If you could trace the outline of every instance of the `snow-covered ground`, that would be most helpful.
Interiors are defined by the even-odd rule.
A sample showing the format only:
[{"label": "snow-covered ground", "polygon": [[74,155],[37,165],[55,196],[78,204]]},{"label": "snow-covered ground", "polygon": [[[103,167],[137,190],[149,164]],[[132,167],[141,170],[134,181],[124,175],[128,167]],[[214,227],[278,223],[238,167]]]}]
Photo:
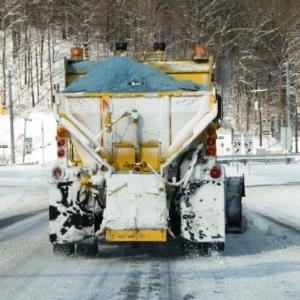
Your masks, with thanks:
[{"label": "snow-covered ground", "polygon": [[[300,164],[291,164],[261,165],[250,165],[250,177],[247,166],[239,166],[239,175],[245,172],[247,186],[246,190],[247,196],[244,200],[244,212],[248,221],[248,228],[245,233],[238,235],[227,235],[226,248],[223,255],[214,254],[210,257],[188,256],[184,257],[176,240],[164,245],[149,245],[133,248],[129,245],[103,245],[100,241],[98,257],[92,259],[84,257],[64,257],[54,256],[48,241],[48,221],[47,212],[40,212],[40,208],[47,208],[47,179],[49,167],[23,166],[0,167],[0,299],[40,299],[42,294],[43,299],[193,299],[263,299],[299,299],[300,289],[300,184],[296,184],[299,171]],[[6,219],[14,214],[39,210],[34,216],[23,217],[8,225]],[[236,166],[228,167],[226,172],[236,176]]]},{"label": "snow-covered ground", "polygon": [[270,163],[266,164],[264,163],[260,163],[250,162],[250,164],[245,164],[233,162],[230,166],[226,166],[226,174],[229,176],[240,176],[244,175],[245,177],[246,186],[269,185],[289,184],[294,183],[300,183],[300,163],[293,163],[287,164],[283,162],[281,163]]},{"label": "snow-covered ground", "polygon": [[49,184],[49,165],[43,167],[31,165],[33,166],[12,166],[0,167],[0,219],[6,218],[24,213],[47,208],[49,198],[48,194]]},{"label": "snow-covered ground", "polygon": [[282,186],[262,187],[249,188],[247,198],[245,202],[246,206],[253,211],[269,218],[276,221],[289,226],[299,231],[300,233],[300,184],[296,185]]},{"label": "snow-covered ground", "polygon": [[[99,255],[95,258],[53,256],[48,240],[48,222],[47,213],[43,212],[7,227],[0,229],[0,286],[2,299],[40,299],[42,293],[44,299],[149,299],[228,299],[232,300],[273,299],[299,299],[300,261],[300,233],[268,220],[246,209],[248,221],[248,230],[242,235],[228,235],[224,256],[216,254],[210,257],[182,256],[177,243],[173,241],[166,245],[150,245],[133,248],[129,245],[99,245]],[[268,187],[268,193],[272,198],[276,193],[272,192],[272,187]]]},{"label": "snow-covered ground", "polygon": [[[244,204],[252,210],[269,217],[276,217],[300,230],[300,175],[300,164],[296,163],[290,164],[279,163],[273,164],[265,164],[251,163],[250,166],[242,164],[229,166],[225,167],[228,176],[245,176],[245,181],[248,192]],[[0,167],[0,218],[23,212],[39,209],[48,205],[48,193],[51,162],[44,166],[34,165],[20,166],[22,165]],[[277,191],[276,196],[270,197],[267,191],[269,185],[273,186],[272,191]],[[24,194],[30,196],[25,198]]]},{"label": "snow-covered ground", "polygon": [[[44,148],[45,154],[44,158],[46,163],[52,161],[56,154],[55,133],[56,135],[56,121],[53,113],[46,113],[34,112],[36,113],[31,113],[26,116],[26,138],[32,138],[32,154],[26,154],[24,161],[26,163],[43,163],[43,136],[44,136]],[[9,149],[0,149],[0,162],[9,161],[10,157],[10,130],[9,115],[0,117],[0,145],[8,145]],[[25,121],[24,117],[15,117],[14,124],[16,155],[16,163],[22,163],[23,161],[24,131]],[[43,134],[42,127],[44,130],[44,134]]]},{"label": "snow-covered ground", "polygon": [[[265,216],[281,222],[299,230],[300,230],[300,163],[294,163],[289,164],[279,163],[268,164],[250,163],[250,165],[239,164],[237,167],[236,163],[230,167],[226,167],[226,172],[228,176],[239,176],[244,175],[248,193],[246,198],[243,203],[252,210]],[[272,185],[271,191],[275,194],[269,195],[269,185]]]}]

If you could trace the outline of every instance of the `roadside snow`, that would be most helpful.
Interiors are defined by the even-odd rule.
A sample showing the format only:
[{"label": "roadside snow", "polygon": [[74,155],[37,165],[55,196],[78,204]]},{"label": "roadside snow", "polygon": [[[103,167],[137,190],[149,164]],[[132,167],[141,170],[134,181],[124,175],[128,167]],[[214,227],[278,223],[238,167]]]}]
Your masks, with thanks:
[{"label": "roadside snow", "polygon": [[[56,126],[56,121],[53,113],[41,113],[35,112],[25,116],[28,120],[26,123],[26,138],[32,138],[32,154],[26,154],[25,159],[25,163],[42,163],[42,125],[44,129],[45,162],[50,162],[55,158],[56,148],[55,142]],[[9,115],[0,117],[0,145],[8,145],[9,149],[0,149],[0,161],[9,161],[10,155],[10,124]],[[16,117],[14,121],[16,156],[16,163],[22,163],[23,153],[24,131],[24,127],[25,121],[24,117]]]},{"label": "roadside snow", "polygon": [[42,167],[40,166],[8,166],[4,167],[0,167],[0,219],[37,210],[48,207],[48,192],[49,186],[48,182],[49,170],[49,166]]},{"label": "roadside snow", "polygon": [[34,165],[18,165],[4,166],[0,167],[0,186],[7,186],[5,187],[12,186],[19,187],[23,186],[25,187],[34,186],[38,186],[43,187],[48,186],[49,176],[49,172],[50,164],[46,166]]},{"label": "roadside snow", "polygon": [[287,164],[283,163],[264,164],[260,163],[255,163],[251,162],[250,166],[239,163],[235,163],[230,166],[226,166],[226,172],[227,176],[240,176],[245,175],[245,180],[246,186],[267,185],[276,185],[292,183],[300,183],[300,164],[296,163]]},{"label": "roadside snow", "polygon": [[277,222],[284,224],[299,231],[300,231],[300,185],[291,185],[289,186],[255,187],[248,188],[247,193],[247,197],[245,203],[248,208],[253,212],[257,213],[270,218]]},{"label": "roadside snow", "polygon": [[246,197],[244,200],[244,205],[252,211],[260,214],[294,228],[300,231],[300,164],[296,163],[290,164],[279,163],[273,164],[267,164],[251,163],[250,166],[241,164],[229,166],[226,167],[226,174],[229,176],[245,176],[246,190]]},{"label": "roadside snow", "polygon": [[[236,235],[228,234],[224,255],[214,254],[210,257],[189,256],[183,257],[177,244],[149,245],[133,248],[129,245],[100,245],[99,254],[96,258],[62,257],[52,255],[48,239],[48,220],[46,211],[1,229],[0,234],[1,245],[0,250],[0,287],[3,299],[40,299],[41,291],[45,290],[44,299],[116,299],[254,299],[299,299],[300,253],[300,236],[295,230],[300,230],[300,184],[282,186],[248,186],[246,192],[247,196],[244,200],[245,213],[248,220],[248,229],[245,233]],[[48,207],[47,167],[31,166],[0,167],[0,219],[15,215],[22,211]],[[293,173],[296,178],[298,165],[253,165],[253,173],[270,183],[276,183],[279,177],[282,183],[288,183]],[[5,186],[5,179],[15,180],[15,186]],[[292,226],[295,231],[275,223],[279,222]],[[24,182],[36,182],[38,185],[24,186]],[[277,222],[272,221],[259,215],[267,216]]]}]

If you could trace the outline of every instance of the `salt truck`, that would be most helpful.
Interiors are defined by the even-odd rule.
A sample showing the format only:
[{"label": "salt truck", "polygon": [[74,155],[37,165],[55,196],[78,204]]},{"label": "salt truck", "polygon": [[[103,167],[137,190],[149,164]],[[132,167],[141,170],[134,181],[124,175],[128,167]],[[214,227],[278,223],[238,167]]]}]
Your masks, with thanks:
[{"label": "salt truck", "polygon": [[133,60],[126,56],[128,46],[124,43],[117,43],[114,56],[100,61],[84,59],[83,48],[71,48],[71,57],[65,60],[65,90],[56,96],[57,116],[57,162],[52,171],[49,212],[49,236],[55,253],[72,253],[96,254],[99,239],[106,243],[160,243],[176,238],[186,247],[202,250],[212,247],[223,251],[227,232],[241,232],[243,227],[242,198],[245,194],[244,177],[227,177],[223,168],[217,161],[216,132],[222,117],[221,97],[217,94],[213,79],[213,61],[205,46],[194,46],[192,59],[167,60],[165,43],[155,43],[152,51],[143,53]]}]

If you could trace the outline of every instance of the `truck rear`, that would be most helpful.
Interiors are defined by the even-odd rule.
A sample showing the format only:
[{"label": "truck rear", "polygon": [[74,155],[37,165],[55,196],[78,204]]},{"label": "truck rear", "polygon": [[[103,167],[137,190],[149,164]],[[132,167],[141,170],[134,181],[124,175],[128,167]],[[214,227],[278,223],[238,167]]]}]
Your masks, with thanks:
[{"label": "truck rear", "polygon": [[121,48],[117,55],[102,62],[83,60],[81,49],[73,48],[73,57],[65,60],[66,90],[59,96],[57,119],[57,165],[53,168],[49,210],[50,226],[50,239],[55,251],[66,251],[72,254],[76,249],[91,252],[97,252],[97,237],[103,236],[106,242],[114,243],[157,242],[166,242],[169,237],[178,238],[185,244],[197,248],[213,246],[223,250],[227,231],[241,231],[242,225],[241,199],[244,195],[244,183],[241,177],[228,178],[216,159],[216,132],[221,116],[221,107],[212,78],[212,58],[208,56],[206,47],[196,47],[192,60],[164,60],[164,45],[156,45],[156,59],[144,59],[138,62],[124,57]]}]

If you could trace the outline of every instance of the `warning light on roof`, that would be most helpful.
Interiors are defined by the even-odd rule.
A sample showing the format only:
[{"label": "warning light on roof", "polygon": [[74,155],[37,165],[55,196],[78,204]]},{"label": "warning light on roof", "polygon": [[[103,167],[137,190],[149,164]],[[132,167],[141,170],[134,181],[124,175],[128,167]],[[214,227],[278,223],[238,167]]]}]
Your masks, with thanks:
[{"label": "warning light on roof", "polygon": [[74,47],[72,48],[71,49],[71,58],[76,59],[83,59],[83,48],[78,47]]},{"label": "warning light on roof", "polygon": [[207,59],[208,57],[208,47],[203,45],[195,45],[192,50],[193,54],[193,59]]}]

